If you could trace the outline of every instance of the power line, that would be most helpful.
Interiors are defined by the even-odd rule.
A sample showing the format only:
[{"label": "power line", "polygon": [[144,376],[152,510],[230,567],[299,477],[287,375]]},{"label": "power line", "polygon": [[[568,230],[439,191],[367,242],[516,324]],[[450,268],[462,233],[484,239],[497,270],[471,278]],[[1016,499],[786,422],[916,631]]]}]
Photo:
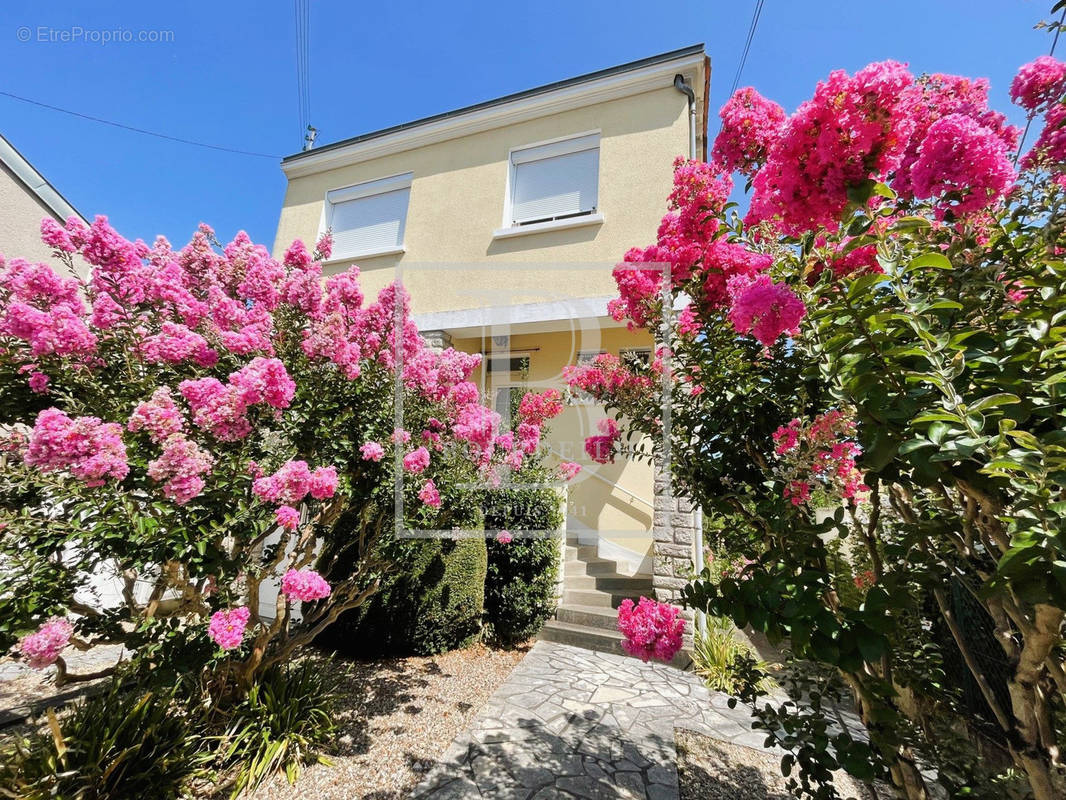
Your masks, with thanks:
[{"label": "power line", "polygon": [[761,14],[762,9],[764,4],[764,0],[757,0],[747,37],[729,95],[730,97],[736,92],[748,55]]},{"label": "power line", "polygon": [[298,108],[300,134],[303,138],[310,124],[310,68],[309,50],[310,28],[310,5],[309,0],[294,0],[294,10],[296,41],[296,57]]},{"label": "power line", "polygon": [[[1053,56],[1063,25],[1066,20],[1066,6],[1064,6],[1062,14],[1056,27],[1051,47],[1048,55]],[[1030,128],[1033,117],[1030,113],[1028,117],[1023,133],[1020,139],[1018,149],[1014,158],[1015,165],[1017,165],[1023,149],[1026,138]]]},{"label": "power line", "polygon": [[0,91],[0,96],[4,96],[14,100],[86,120],[100,123],[132,132],[180,143],[219,151],[278,160],[281,156],[220,146],[177,137],[108,120],[52,105],[4,91]]}]

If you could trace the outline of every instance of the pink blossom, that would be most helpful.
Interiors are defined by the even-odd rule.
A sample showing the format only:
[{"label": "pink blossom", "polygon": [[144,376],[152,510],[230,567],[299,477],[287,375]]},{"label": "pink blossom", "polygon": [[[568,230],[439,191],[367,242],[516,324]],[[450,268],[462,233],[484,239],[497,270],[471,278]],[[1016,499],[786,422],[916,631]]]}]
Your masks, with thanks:
[{"label": "pink blossom", "polygon": [[774,283],[770,277],[764,274],[752,280],[738,276],[730,281],[729,288],[733,303],[727,316],[737,332],[743,334],[750,333],[766,347],[770,347],[784,333],[797,334],[799,323],[806,311],[804,304],[787,285]]},{"label": "pink blossom", "polygon": [[280,502],[287,505],[298,505],[311,492],[312,482],[312,474],[305,460],[290,460],[281,466],[273,475],[261,477],[253,481],[253,493],[267,502]]},{"label": "pink blossom", "polygon": [[275,512],[275,519],[278,525],[283,528],[289,530],[294,530],[299,526],[300,520],[300,514],[298,510],[288,505],[280,505]]},{"label": "pink blossom", "polygon": [[685,622],[677,607],[655,601],[642,596],[636,605],[628,598],[623,600],[618,610],[618,629],[623,635],[622,648],[631,655],[639,657],[644,661],[654,658],[668,663],[682,648]]},{"label": "pink blossom", "polygon": [[178,389],[191,407],[193,423],[223,441],[238,441],[246,437],[252,430],[252,424],[247,417],[248,407],[246,403],[242,402],[240,393],[235,387],[223,384],[215,378],[203,378],[196,380],[185,380],[179,384]]},{"label": "pink blossom", "polygon": [[563,461],[558,467],[561,477],[566,481],[570,481],[574,479],[581,470],[581,465],[575,462]]},{"label": "pink blossom", "polygon": [[156,442],[162,442],[170,436],[183,430],[185,422],[183,414],[174,401],[169,388],[164,386],[155,390],[150,399],[137,405],[127,423],[127,429],[131,432],[145,431]]},{"label": "pink blossom", "polygon": [[518,415],[523,421],[539,426],[559,415],[563,411],[562,394],[556,389],[550,388],[539,394],[530,392],[523,395],[519,404]]},{"label": "pink blossom", "polygon": [[432,508],[440,508],[442,501],[438,490],[433,480],[427,480],[418,494],[419,499],[426,505]]},{"label": "pink blossom", "polygon": [[211,616],[208,630],[209,637],[221,648],[228,651],[239,647],[243,641],[244,633],[250,617],[250,611],[245,605],[228,610],[221,610],[216,612]]},{"label": "pink blossom", "polygon": [[27,464],[40,467],[44,471],[68,469],[72,475],[90,486],[101,486],[107,478],[122,481],[128,473],[127,455],[121,439],[121,427],[114,423],[104,423],[96,417],[79,417],[72,419],[58,409],[50,408],[39,413],[29,439],[25,460]]},{"label": "pink blossom", "polygon": [[326,499],[333,496],[338,486],[338,476],[335,468],[331,466],[329,467],[319,467],[314,470],[311,477],[310,489],[310,493],[313,498],[320,500]]},{"label": "pink blossom", "polygon": [[769,147],[766,163],[754,176],[752,199],[746,221],[750,226],[766,221],[787,235],[798,235],[821,226],[835,230],[849,201],[848,190],[872,176],[890,173],[898,161],[901,143],[909,139],[912,119],[897,108],[903,90],[914,80],[903,64],[887,61],[871,64],[851,76],[836,70],[816,86],[815,94],[786,121],[779,135]]},{"label": "pink blossom", "polygon": [[404,429],[396,428],[390,438],[394,444],[407,444],[411,439],[411,434]]},{"label": "pink blossom", "polygon": [[317,257],[323,260],[330,260],[333,248],[333,236],[331,230],[326,230],[319,238],[316,244],[315,249]]},{"label": "pink blossom", "polygon": [[959,216],[990,207],[1006,194],[1013,183],[1015,175],[1003,141],[991,130],[961,114],[951,114],[939,120],[931,126],[921,148],[921,153],[911,171],[915,196],[922,198],[935,198],[939,201],[938,211],[941,215],[948,210]]},{"label": "pink blossom", "polygon": [[312,570],[303,570],[289,569],[282,580],[281,591],[290,599],[308,602],[325,598],[331,595],[331,587],[320,574]]},{"label": "pink blossom", "polygon": [[210,347],[204,337],[181,324],[165,321],[162,325],[159,333],[144,338],[140,345],[140,355],[150,363],[179,363],[189,359],[199,366],[206,367],[213,366],[218,360],[218,352]]},{"label": "pink blossom", "polygon": [[765,160],[768,148],[778,137],[787,117],[781,106],[761,96],[753,87],[738,89],[719,111],[723,126],[715,139],[711,157],[728,172],[736,171],[750,176]]},{"label": "pink blossom", "polygon": [[513,537],[511,533],[507,530],[499,530],[495,537],[495,541],[500,544],[508,544],[513,541]]},{"label": "pink blossom", "polygon": [[616,443],[621,436],[621,430],[616,421],[610,418],[604,418],[598,424],[600,435],[587,437],[585,441],[585,450],[592,460],[602,464],[613,463],[615,455],[614,450]]},{"label": "pink blossom", "polygon": [[485,465],[491,460],[498,428],[501,419],[499,414],[477,403],[471,403],[461,407],[457,412],[452,428],[455,439],[469,443],[475,454],[480,465]]},{"label": "pink blossom", "polygon": [[164,494],[178,505],[184,505],[202,492],[205,482],[202,476],[210,470],[214,462],[213,456],[181,433],[173,433],[165,440],[161,455],[147,465],[147,474],[154,481],[165,482],[163,488]]},{"label": "pink blossom", "polygon": [[364,444],[360,447],[360,452],[363,460],[375,461],[376,462],[380,461],[384,454],[384,448],[377,442],[371,441]]},{"label": "pink blossom", "polygon": [[229,377],[230,384],[240,392],[240,400],[246,407],[263,403],[277,409],[283,409],[289,406],[295,394],[296,384],[289,376],[284,365],[279,359],[273,358],[257,357]]},{"label": "pink blossom", "polygon": [[49,376],[39,371],[33,371],[28,380],[28,385],[31,391],[38,394],[44,394],[48,392],[48,386],[50,381]]},{"label": "pink blossom", "polygon": [[517,429],[519,447],[524,454],[531,455],[535,453],[539,445],[541,434],[541,429],[539,425],[529,422],[521,422]]},{"label": "pink blossom", "polygon": [[1010,96],[1013,102],[1032,113],[1060,100],[1066,89],[1066,63],[1048,55],[1043,55],[1021,67],[1011,83]]},{"label": "pink blossom", "polygon": [[22,638],[19,643],[19,650],[29,666],[34,669],[42,669],[54,663],[68,644],[73,634],[73,627],[70,622],[62,618],[53,618],[39,627],[37,631]]},{"label": "pink blossom", "polygon": [[430,460],[430,452],[424,447],[420,447],[404,456],[402,461],[404,470],[412,474],[420,474],[429,466]]}]

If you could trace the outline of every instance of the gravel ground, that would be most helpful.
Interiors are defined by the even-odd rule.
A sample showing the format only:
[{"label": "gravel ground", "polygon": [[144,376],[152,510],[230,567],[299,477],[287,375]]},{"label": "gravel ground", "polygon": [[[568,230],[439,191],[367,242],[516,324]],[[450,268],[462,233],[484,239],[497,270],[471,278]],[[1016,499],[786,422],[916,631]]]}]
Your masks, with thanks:
[{"label": "gravel ground", "polygon": [[432,657],[415,657],[362,662],[352,662],[320,656],[324,668],[334,672],[341,697],[338,706],[339,741],[329,756],[333,766],[315,765],[305,768],[294,788],[280,778],[262,787],[251,796],[255,800],[285,800],[298,797],[302,800],[389,800],[406,797],[491,694],[526,653],[526,648],[503,652],[480,645]]},{"label": "gravel ground", "polygon": [[[766,752],[732,744],[690,731],[678,729],[675,732],[681,800],[792,800],[780,771],[780,757]],[[843,798],[860,800],[874,800],[874,794],[846,774],[838,773],[835,777],[835,787]]]},{"label": "gravel ground", "polygon": [[[58,690],[54,684],[55,668],[51,667],[41,670],[34,670],[15,658],[5,657],[0,659],[0,720],[6,720],[8,712],[17,715],[27,712],[30,706],[58,695],[80,694],[99,681],[90,683],[70,683]],[[70,647],[63,655],[69,672],[74,674],[94,672],[117,663],[123,652],[122,645],[106,645],[82,653]]]}]

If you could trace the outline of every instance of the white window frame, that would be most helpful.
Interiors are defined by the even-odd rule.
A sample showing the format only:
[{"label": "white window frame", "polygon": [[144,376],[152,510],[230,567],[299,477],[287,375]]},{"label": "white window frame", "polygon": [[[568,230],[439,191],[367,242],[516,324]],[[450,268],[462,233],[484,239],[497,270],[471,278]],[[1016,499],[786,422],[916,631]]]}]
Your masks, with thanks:
[{"label": "white window frame", "polygon": [[[413,179],[413,172],[405,172],[334,189],[327,190],[324,197],[323,211],[321,215],[319,237],[332,228],[333,211],[336,204],[406,189],[410,190]],[[356,259],[395,254],[401,254],[405,252],[404,240],[410,199],[408,194],[408,205],[405,209],[400,226],[400,240],[397,246],[332,255],[327,263],[344,262]]]},{"label": "white window frame", "polygon": [[[600,128],[510,148],[508,155],[502,226],[493,232],[493,239],[500,239],[557,230],[602,224],[605,220],[600,205],[600,193],[599,178],[602,153],[602,137]],[[513,216],[513,201],[516,184],[516,166],[515,155],[524,151],[549,147],[551,152],[531,161],[593,149],[597,150],[597,204],[592,212],[565,218],[533,223],[515,224]],[[595,136],[595,147],[589,147],[588,140]]]}]

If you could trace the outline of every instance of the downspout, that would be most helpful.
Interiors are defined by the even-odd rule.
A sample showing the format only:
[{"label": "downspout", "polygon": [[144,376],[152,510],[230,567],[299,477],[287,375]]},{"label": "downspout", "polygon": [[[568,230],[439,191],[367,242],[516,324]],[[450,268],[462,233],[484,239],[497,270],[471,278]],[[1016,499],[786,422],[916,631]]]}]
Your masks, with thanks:
[{"label": "downspout", "polygon": [[[697,160],[696,138],[697,124],[697,115],[695,97],[695,91],[681,73],[675,75],[673,84],[676,89],[686,95],[688,100],[689,118],[689,158],[693,161]],[[693,565],[695,573],[699,574],[704,568],[703,514],[702,507],[697,507],[694,512],[694,523],[695,527],[693,547],[694,551]],[[698,608],[695,612],[695,625],[698,633],[702,638],[707,632],[706,614]]]},{"label": "downspout", "polygon": [[688,99],[689,117],[689,158],[692,160],[697,160],[696,142],[696,126],[697,128],[695,93],[692,87],[681,73],[675,75],[673,86],[680,92],[686,95]]}]

